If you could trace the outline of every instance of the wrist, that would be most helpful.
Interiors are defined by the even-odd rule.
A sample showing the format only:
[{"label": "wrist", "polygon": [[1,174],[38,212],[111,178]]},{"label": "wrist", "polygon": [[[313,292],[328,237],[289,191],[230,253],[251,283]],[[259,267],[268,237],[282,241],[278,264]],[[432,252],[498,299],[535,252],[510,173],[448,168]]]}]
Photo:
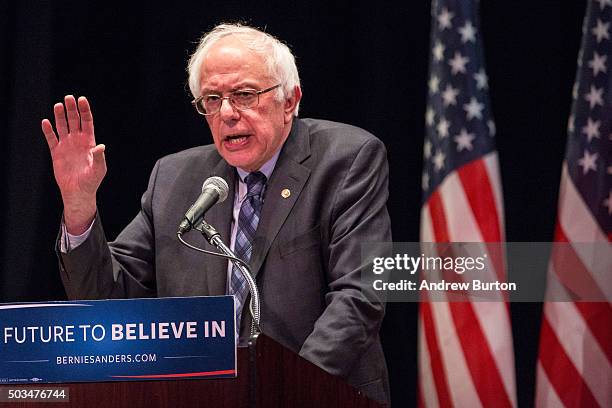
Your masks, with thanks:
[{"label": "wrist", "polygon": [[75,236],[83,234],[88,229],[95,217],[97,210],[95,196],[92,198],[68,199],[64,198],[64,222],[68,233]]}]

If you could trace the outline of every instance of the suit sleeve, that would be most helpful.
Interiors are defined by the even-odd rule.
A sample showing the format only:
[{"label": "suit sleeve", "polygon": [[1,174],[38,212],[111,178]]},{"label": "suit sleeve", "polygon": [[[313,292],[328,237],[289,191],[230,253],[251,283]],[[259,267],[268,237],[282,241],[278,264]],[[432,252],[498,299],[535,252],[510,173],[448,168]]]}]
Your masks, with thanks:
[{"label": "suit sleeve", "polygon": [[361,254],[361,244],[367,242],[391,242],[391,227],[386,205],[388,194],[388,168],[385,148],[380,140],[373,138],[362,145],[352,161],[334,201],[327,258],[329,259],[327,273],[329,292],[325,296],[326,307],[323,313],[316,322],[313,332],[307,338],[300,351],[300,355],[333,374],[347,377],[352,368],[378,339],[378,334],[384,315],[384,301],[366,284],[361,282],[361,274],[366,266]]},{"label": "suit sleeve", "polygon": [[152,218],[152,202],[159,165],[159,161],[155,166],[151,175],[148,187],[141,200],[141,210],[126,228],[122,231],[114,242],[108,244],[99,214],[97,215],[90,234],[82,244],[68,253],[62,253],[58,250],[61,277],[69,299],[96,299],[117,298],[156,297],[154,249],[154,234]]}]

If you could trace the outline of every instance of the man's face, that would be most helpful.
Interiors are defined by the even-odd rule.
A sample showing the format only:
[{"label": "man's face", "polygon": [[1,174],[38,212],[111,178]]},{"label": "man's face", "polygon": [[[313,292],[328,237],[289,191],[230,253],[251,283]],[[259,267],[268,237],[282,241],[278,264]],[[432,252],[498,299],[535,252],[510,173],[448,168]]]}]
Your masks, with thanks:
[{"label": "man's face", "polygon": [[[278,101],[275,90],[259,95],[259,105],[248,110],[238,111],[230,104],[229,100],[224,100],[218,113],[206,117],[218,152],[231,166],[239,167],[249,172],[257,170],[278,151],[288,136],[291,126],[296,97]],[[211,47],[202,65],[200,82],[202,95],[213,93],[226,96],[233,91],[246,88],[261,90],[276,85],[276,81],[268,75],[263,59],[244,46],[236,36],[229,36],[220,40]],[[300,96],[298,88],[297,99]]]}]

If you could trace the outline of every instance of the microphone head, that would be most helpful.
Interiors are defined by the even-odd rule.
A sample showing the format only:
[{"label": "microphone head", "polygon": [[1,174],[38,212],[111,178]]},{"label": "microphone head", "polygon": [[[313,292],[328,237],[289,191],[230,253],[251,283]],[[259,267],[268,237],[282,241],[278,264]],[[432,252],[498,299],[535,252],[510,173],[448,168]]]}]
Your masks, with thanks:
[{"label": "microphone head", "polygon": [[216,176],[212,176],[205,180],[202,186],[202,191],[209,188],[214,189],[219,195],[218,203],[222,202],[226,199],[228,195],[229,187],[227,183],[223,178]]}]

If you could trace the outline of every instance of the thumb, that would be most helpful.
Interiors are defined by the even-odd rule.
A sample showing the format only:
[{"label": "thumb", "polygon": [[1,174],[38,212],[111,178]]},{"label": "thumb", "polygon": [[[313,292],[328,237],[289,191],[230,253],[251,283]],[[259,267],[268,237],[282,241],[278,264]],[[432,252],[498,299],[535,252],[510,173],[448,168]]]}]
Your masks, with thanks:
[{"label": "thumb", "polygon": [[105,153],[105,146],[104,144],[100,144],[91,149],[91,152],[93,156],[93,162],[94,168],[100,170],[104,173],[106,172]]}]

